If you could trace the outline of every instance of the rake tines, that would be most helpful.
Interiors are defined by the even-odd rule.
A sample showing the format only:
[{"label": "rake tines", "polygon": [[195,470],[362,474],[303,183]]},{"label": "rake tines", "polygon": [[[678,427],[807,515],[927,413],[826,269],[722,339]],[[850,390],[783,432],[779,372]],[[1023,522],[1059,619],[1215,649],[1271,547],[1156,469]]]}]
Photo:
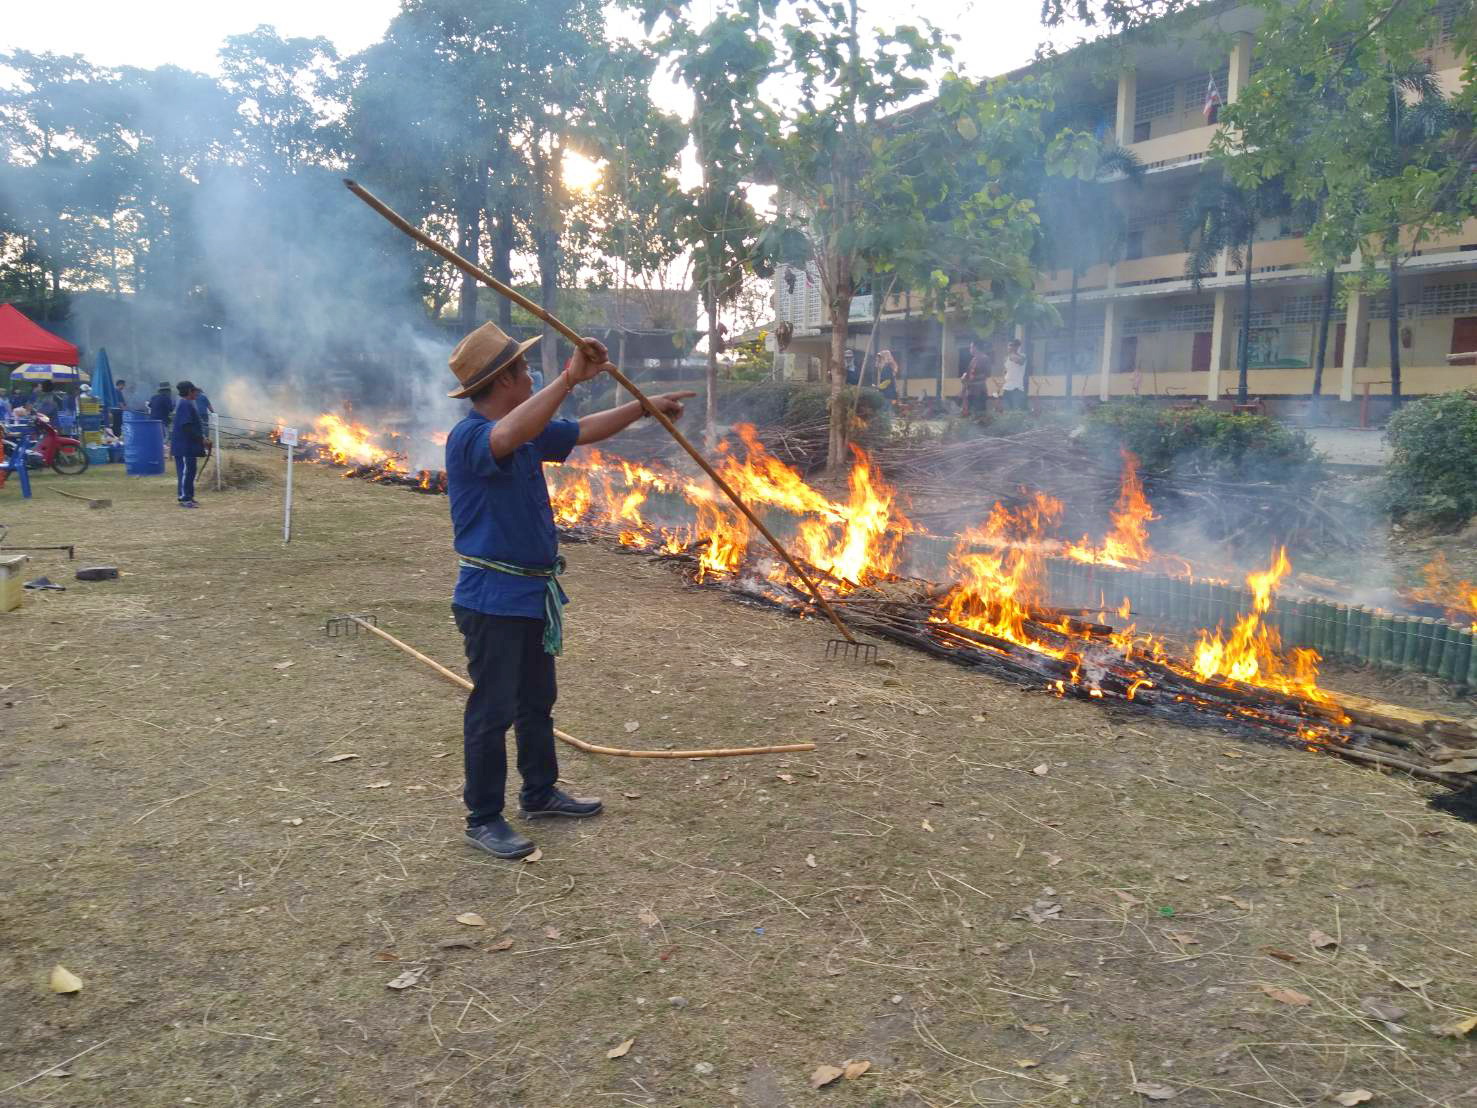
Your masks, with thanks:
[{"label": "rake tines", "polygon": [[324,629],[327,637],[349,637],[356,636],[361,626],[365,624],[377,626],[377,617],[371,614],[355,615],[347,614],[341,616],[331,617],[326,620]]},{"label": "rake tines", "polygon": [[826,641],[825,659],[845,661],[859,660],[865,663],[875,662],[877,658],[877,647],[870,643],[861,643],[845,639],[833,639]]}]

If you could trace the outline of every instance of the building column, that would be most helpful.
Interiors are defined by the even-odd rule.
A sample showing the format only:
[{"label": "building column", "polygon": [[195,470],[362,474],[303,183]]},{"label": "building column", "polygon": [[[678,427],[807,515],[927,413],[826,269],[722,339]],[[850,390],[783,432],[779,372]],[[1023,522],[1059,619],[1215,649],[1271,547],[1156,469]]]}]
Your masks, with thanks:
[{"label": "building column", "polygon": [[1110,376],[1117,343],[1117,304],[1113,300],[1105,303],[1103,341],[1100,362],[1100,384],[1099,393],[1101,401],[1107,401],[1110,396]]},{"label": "building column", "polygon": [[940,345],[940,361],[937,380],[937,397],[942,400],[944,393],[944,386],[954,347],[947,318],[945,317],[941,322]]},{"label": "building column", "polygon": [[1120,145],[1127,146],[1133,142],[1136,111],[1136,70],[1129,69],[1120,73],[1118,82],[1116,116],[1116,131],[1117,141]]},{"label": "building column", "polygon": [[1207,399],[1213,401],[1220,397],[1220,375],[1224,360],[1224,351],[1227,316],[1227,294],[1223,291],[1219,291],[1214,294],[1211,347],[1206,392]]},{"label": "building column", "polygon": [[1253,36],[1248,32],[1243,31],[1235,34],[1229,60],[1228,86],[1225,95],[1226,103],[1234,103],[1250,81],[1253,44]]},{"label": "building column", "polygon": [[1346,313],[1342,372],[1340,388],[1340,401],[1351,402],[1354,398],[1354,373],[1356,366],[1360,332],[1363,326],[1367,305],[1366,297],[1360,294],[1351,293],[1348,298]]}]

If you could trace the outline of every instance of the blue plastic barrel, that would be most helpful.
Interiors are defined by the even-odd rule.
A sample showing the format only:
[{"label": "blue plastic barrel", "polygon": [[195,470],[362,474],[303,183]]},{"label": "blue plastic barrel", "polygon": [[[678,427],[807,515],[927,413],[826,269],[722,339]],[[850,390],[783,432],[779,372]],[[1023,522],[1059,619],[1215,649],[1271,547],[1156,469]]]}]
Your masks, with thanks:
[{"label": "blue plastic barrel", "polygon": [[162,475],[165,471],[163,422],[149,419],[139,413],[125,410],[123,428],[125,474],[131,476],[147,476]]}]

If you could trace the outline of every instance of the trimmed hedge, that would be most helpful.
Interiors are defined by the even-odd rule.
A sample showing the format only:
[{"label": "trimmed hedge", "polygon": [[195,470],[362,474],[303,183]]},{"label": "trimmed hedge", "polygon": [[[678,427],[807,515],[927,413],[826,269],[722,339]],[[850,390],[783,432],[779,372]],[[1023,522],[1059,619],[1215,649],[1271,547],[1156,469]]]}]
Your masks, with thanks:
[{"label": "trimmed hedge", "polygon": [[1122,447],[1134,452],[1146,472],[1167,476],[1177,473],[1192,473],[1229,481],[1288,483],[1305,483],[1323,478],[1322,461],[1305,433],[1264,416],[1224,413],[1206,407],[1185,411],[1164,408],[1147,401],[1121,401],[1093,408],[1087,419],[1087,442],[1113,455]]},{"label": "trimmed hedge", "polygon": [[1477,475],[1471,463],[1477,455],[1477,391],[1433,395],[1402,405],[1390,419],[1385,433],[1393,451],[1385,476],[1385,503],[1395,519],[1434,529],[1458,529],[1477,513]]}]

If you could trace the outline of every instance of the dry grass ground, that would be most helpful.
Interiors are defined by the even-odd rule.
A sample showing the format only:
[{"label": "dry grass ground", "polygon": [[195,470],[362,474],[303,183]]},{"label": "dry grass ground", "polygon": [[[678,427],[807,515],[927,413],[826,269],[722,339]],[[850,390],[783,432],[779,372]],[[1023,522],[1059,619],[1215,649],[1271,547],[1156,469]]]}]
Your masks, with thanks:
[{"label": "dry grass ground", "polygon": [[[0,874],[0,1105],[223,1105],[1133,1105],[1159,1094],[1175,1105],[1315,1105],[1364,1088],[1377,1106],[1477,1105],[1477,1042],[1434,1032],[1477,1010],[1477,828],[1427,810],[1422,788],[1322,757],[1054,700],[888,646],[889,667],[842,667],[821,660],[826,629],[687,586],[650,561],[591,546],[570,547],[568,647],[558,723],[588,740],[655,746],[817,741],[815,754],[792,758],[669,763],[562,757],[570,788],[605,796],[608,814],[583,825],[535,828],[544,856],[535,864],[499,864],[460,842],[460,695],[375,639],[325,639],[324,617],[361,610],[432,655],[457,666],[446,501],[349,481],[303,466],[295,542],[280,544],[280,477],[175,509],[168,482],[94,470],[64,487],[114,501],[102,512],[44,491],[23,505],[13,485],[0,492],[10,543],[80,542],[83,561],[117,562],[121,581],[84,585],[47,554],[31,567],[70,585],[0,617]],[[869,1060],[868,1073],[813,1091],[807,1080],[820,1064]],[[60,962],[85,981],[75,996],[48,992],[47,973]],[[94,1046],[55,1076],[32,1076]]]}]

